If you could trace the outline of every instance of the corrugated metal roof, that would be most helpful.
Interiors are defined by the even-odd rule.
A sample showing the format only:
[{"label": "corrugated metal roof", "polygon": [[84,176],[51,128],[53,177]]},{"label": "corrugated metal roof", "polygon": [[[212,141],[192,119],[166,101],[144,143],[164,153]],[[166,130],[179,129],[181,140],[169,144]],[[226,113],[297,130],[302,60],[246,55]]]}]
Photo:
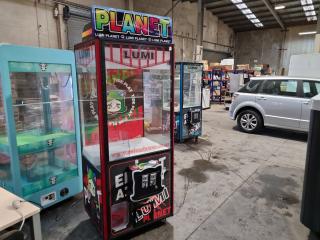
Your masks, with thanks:
[{"label": "corrugated metal roof", "polygon": [[[260,21],[263,25],[263,28],[270,28],[279,27],[279,23],[272,12],[268,9],[267,4],[273,8],[277,5],[283,5],[286,7],[284,9],[276,10],[275,11],[278,16],[285,27],[301,25],[314,24],[317,22],[315,21],[308,21],[304,10],[302,6],[301,0],[242,0],[246,5]],[[210,11],[225,23],[236,31],[244,31],[258,29],[236,6],[231,0],[203,0],[204,5],[206,9]],[[318,14],[320,7],[320,0],[313,0],[314,11]],[[195,2],[198,0],[188,0],[191,2]]]}]

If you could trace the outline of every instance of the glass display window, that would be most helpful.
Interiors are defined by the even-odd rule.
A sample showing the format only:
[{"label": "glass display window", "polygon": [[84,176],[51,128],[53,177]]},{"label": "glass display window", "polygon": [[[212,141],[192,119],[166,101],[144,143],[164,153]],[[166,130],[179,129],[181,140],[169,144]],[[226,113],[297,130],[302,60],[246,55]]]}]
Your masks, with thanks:
[{"label": "glass display window", "polygon": [[89,46],[79,49],[75,51],[77,66],[77,73],[79,89],[79,97],[80,113],[81,127],[83,154],[92,164],[98,168],[100,168],[100,153],[99,130],[98,122],[99,118],[98,113],[97,88],[96,70],[95,51],[95,45],[89,45]]},{"label": "glass display window", "polygon": [[135,44],[119,44],[107,43],[105,46],[105,61],[106,87],[107,91],[106,96],[106,104],[108,119],[109,161],[119,160],[124,158],[141,155],[148,153],[170,149],[170,113],[169,109],[171,85],[170,76],[171,76],[170,57],[170,52],[168,47],[142,46]]},{"label": "glass display window", "polygon": [[[28,195],[78,175],[75,127],[74,122],[74,112],[71,69],[71,65],[55,64],[43,64],[28,62],[9,62],[9,70],[11,83],[12,105],[16,130],[16,139],[17,147],[20,163],[20,168],[22,180],[22,191],[23,195]],[[0,147],[0,156],[5,156],[9,153],[8,148],[8,139],[4,131],[3,125],[1,126]]]}]

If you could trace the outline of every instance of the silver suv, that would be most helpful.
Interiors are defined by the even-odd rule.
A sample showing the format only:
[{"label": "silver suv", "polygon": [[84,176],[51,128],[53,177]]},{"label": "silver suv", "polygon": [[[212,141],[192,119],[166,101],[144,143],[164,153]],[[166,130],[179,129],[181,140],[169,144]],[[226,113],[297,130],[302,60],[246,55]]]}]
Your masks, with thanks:
[{"label": "silver suv", "polygon": [[265,126],[269,126],[301,131],[307,132],[309,128],[310,108],[310,99],[314,96],[320,94],[320,79],[301,78],[291,77],[257,77],[252,79],[247,84],[234,94],[232,103],[229,110],[230,116],[233,120],[237,120],[237,124],[241,131],[252,133],[256,132]]}]

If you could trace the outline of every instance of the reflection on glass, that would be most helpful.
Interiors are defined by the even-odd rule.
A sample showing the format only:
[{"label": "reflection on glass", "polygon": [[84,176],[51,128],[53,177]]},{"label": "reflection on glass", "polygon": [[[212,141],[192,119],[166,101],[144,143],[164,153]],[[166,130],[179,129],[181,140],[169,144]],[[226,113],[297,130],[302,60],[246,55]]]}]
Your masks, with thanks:
[{"label": "reflection on glass", "polygon": [[[11,174],[10,173],[10,157],[8,151],[7,152],[5,147],[1,148],[1,144],[0,146],[0,186],[6,186],[10,185]],[[0,137],[2,137],[6,142],[7,140],[6,127],[6,121],[4,108],[3,99],[3,95],[1,77],[0,75]]]},{"label": "reflection on glass", "polygon": [[189,65],[185,64],[184,66],[183,87],[183,107],[186,108],[192,107],[201,106],[201,91],[202,71],[202,66],[200,65]]},{"label": "reflection on glass", "polygon": [[176,65],[175,66],[175,70],[174,87],[174,110],[175,112],[179,112],[180,110],[180,78],[181,77],[180,72],[180,65],[178,64]]},{"label": "reflection on glass", "polygon": [[83,150],[83,154],[92,164],[98,168],[100,168],[100,151],[99,138],[98,115],[97,90],[96,71],[95,53],[95,49],[94,45],[75,51],[76,60],[77,66],[77,71],[79,94],[80,115],[81,125],[82,140]]},{"label": "reflection on glass", "polygon": [[[71,69],[70,65],[10,62],[9,65],[14,118],[16,130],[16,138],[21,170],[23,195],[27,195],[63,181],[77,175],[76,151],[72,84]],[[0,139],[0,149],[4,149],[8,144],[8,140],[6,136],[1,134]],[[8,154],[5,150],[2,154]]]},{"label": "reflection on glass", "polygon": [[169,109],[170,97],[170,52],[166,49],[162,47],[143,47],[135,45],[110,44],[105,47],[107,86],[107,98],[108,126],[109,150],[109,157],[110,161],[126,158],[152,152],[169,149],[170,145],[170,113]]}]

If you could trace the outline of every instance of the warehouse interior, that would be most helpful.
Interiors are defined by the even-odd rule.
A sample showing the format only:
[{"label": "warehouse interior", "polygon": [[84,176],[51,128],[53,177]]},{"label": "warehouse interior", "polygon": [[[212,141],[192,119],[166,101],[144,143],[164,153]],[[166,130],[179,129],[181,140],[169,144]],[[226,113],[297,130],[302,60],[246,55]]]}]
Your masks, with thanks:
[{"label": "warehouse interior", "polygon": [[[0,0],[0,216],[0,240],[28,239],[65,240],[105,239],[168,240],[200,239],[235,240],[320,240],[320,206],[316,203],[320,196],[319,153],[320,130],[318,125],[320,118],[320,0],[39,0]],[[103,30],[123,24],[126,14],[132,14],[127,23],[145,19],[168,20],[169,42],[154,43],[163,36],[151,37],[153,43],[126,37],[143,35],[145,30],[135,24],[134,30],[142,32],[131,34],[129,27],[121,33]],[[133,174],[161,168],[159,175],[161,182],[147,197],[134,200],[142,191],[135,189],[137,180]],[[67,158],[70,163],[58,163],[58,167],[77,176],[64,187],[63,182],[69,179],[64,175],[46,175],[38,169],[44,169],[42,162],[50,162],[51,157]],[[39,190],[24,190],[24,180],[14,180],[21,176],[33,181],[39,176],[46,176],[36,184],[25,186]],[[43,131],[67,136],[48,137],[42,140]],[[96,34],[99,19],[102,23],[103,38]],[[145,37],[164,31],[165,25],[159,27]],[[111,144],[116,137],[122,140],[121,146]],[[120,127],[125,121],[132,122],[125,130]],[[32,176],[28,174],[36,164],[40,165]],[[92,156],[96,156],[97,166],[88,160]],[[86,146],[94,146],[93,142],[99,144],[86,153]],[[46,75],[54,67],[60,72]],[[33,138],[43,142],[31,145]],[[161,145],[148,145],[150,139]],[[25,209],[35,207],[32,214]],[[137,75],[143,79],[140,87]],[[131,203],[123,205],[122,198]],[[133,143],[134,138],[142,142]],[[185,82],[190,75],[190,83]]]}]

